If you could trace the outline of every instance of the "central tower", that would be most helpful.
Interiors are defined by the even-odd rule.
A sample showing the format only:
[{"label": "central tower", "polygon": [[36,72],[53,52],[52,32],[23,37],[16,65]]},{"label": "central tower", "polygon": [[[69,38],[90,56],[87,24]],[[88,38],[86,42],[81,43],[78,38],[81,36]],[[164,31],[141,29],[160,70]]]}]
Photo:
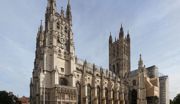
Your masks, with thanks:
[{"label": "central tower", "polygon": [[111,33],[110,32],[109,43],[109,70],[111,71],[121,78],[123,78],[127,75],[129,74],[130,70],[130,37],[129,32],[125,38],[124,33],[124,31],[122,25],[121,26],[119,34],[119,38],[117,40],[116,37],[114,41],[113,41]]}]

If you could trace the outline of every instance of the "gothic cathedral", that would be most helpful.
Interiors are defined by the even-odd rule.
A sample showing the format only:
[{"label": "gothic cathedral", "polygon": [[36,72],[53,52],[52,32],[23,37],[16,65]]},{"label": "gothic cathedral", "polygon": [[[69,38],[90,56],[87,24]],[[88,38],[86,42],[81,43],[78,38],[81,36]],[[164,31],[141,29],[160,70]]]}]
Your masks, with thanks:
[{"label": "gothic cathedral", "polygon": [[156,66],[146,67],[145,66],[141,57],[141,55],[138,63],[138,67],[135,71],[131,71],[131,43],[130,34],[125,35],[122,25],[117,39],[113,40],[111,33],[109,39],[109,69],[104,69],[88,62],[84,60],[79,59],[75,54],[75,48],[73,39],[72,22],[72,17],[70,1],[68,0],[66,11],[65,12],[62,8],[60,13],[57,12],[56,7],[56,0],[48,0],[45,16],[45,25],[41,24],[37,33],[36,48],[35,56],[34,67],[30,84],[30,104],[169,104],[167,103],[160,103],[166,99],[161,93],[160,87],[168,87],[164,84],[161,84],[160,77],[158,73],[158,69]]}]

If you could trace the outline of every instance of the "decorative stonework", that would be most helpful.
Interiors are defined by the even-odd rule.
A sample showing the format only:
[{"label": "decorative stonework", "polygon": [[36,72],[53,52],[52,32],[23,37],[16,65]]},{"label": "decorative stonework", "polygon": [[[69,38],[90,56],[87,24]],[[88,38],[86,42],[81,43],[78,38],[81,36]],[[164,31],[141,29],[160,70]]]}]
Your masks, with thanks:
[{"label": "decorative stonework", "polygon": [[[34,65],[33,74],[31,79],[30,88],[30,100],[31,104],[44,104],[44,102],[47,104],[151,104],[159,100],[159,86],[166,88],[167,84],[166,85],[163,79],[160,80],[163,83],[159,83],[159,76],[157,74],[157,67],[154,66],[146,68],[143,63],[141,56],[139,60],[138,69],[131,72],[130,53],[131,41],[129,32],[126,36],[122,26],[121,26],[118,38],[114,40],[112,38],[112,34],[110,34],[109,41],[109,69],[105,69],[96,65],[80,59],[75,56],[75,51],[72,28],[72,18],[70,1],[68,0],[67,10],[64,12],[63,8],[59,14],[56,10],[56,0],[48,0],[48,5],[46,10],[45,19],[45,29],[43,29],[43,25],[41,24],[37,35],[36,54]],[[163,102],[166,99],[162,98]],[[85,50],[85,52],[89,50]]]}]

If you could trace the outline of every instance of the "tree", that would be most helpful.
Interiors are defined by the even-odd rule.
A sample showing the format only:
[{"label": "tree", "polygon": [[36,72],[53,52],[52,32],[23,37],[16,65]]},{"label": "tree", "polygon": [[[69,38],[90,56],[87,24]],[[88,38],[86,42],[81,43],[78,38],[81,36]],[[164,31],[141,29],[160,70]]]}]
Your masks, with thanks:
[{"label": "tree", "polygon": [[173,104],[173,102],[170,98],[170,104]]},{"label": "tree", "polygon": [[8,93],[5,91],[0,91],[0,104],[21,104],[18,100],[18,98],[14,95],[12,94],[14,93]]},{"label": "tree", "polygon": [[180,104],[180,94],[178,94],[173,100],[173,104]]}]

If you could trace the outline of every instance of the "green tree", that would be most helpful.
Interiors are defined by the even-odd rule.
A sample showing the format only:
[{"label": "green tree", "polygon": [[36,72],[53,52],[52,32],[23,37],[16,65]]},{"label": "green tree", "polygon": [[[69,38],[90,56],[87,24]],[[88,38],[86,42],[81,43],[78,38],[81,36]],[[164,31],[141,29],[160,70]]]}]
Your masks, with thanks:
[{"label": "green tree", "polygon": [[12,94],[14,93],[8,93],[5,91],[0,91],[0,104],[21,104],[18,100],[18,98],[14,95]]},{"label": "green tree", "polygon": [[173,104],[180,104],[180,94],[178,94],[173,100]]},{"label": "green tree", "polygon": [[170,104],[173,104],[173,102],[170,98]]}]

